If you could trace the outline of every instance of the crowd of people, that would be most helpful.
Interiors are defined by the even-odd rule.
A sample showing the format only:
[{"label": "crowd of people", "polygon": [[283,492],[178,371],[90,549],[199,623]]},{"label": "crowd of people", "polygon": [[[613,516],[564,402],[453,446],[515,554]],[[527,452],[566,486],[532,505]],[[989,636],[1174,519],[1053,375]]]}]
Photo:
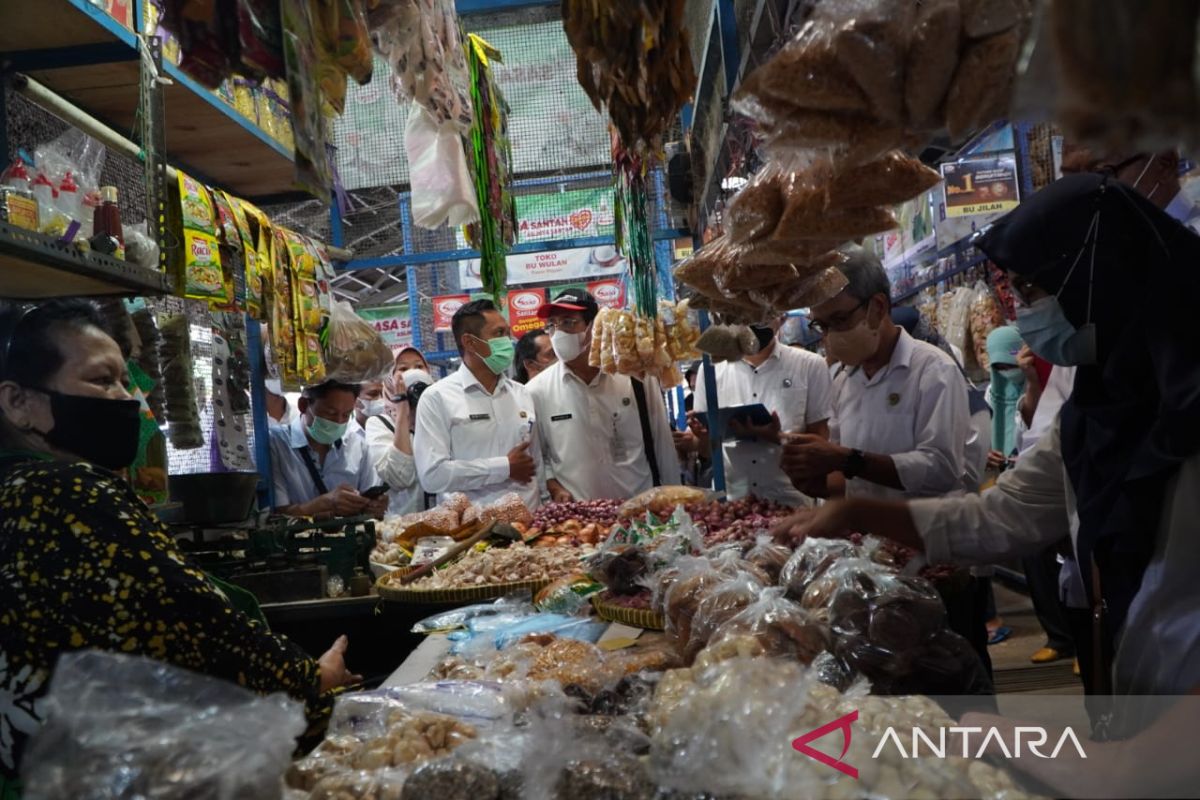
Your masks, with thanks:
[{"label": "crowd of people", "polygon": [[[703,458],[718,454],[730,498],[753,494],[798,508],[774,533],[784,539],[872,532],[921,550],[931,559],[979,566],[1024,557],[1030,590],[1049,639],[1034,661],[1078,655],[1089,691],[1125,694],[1188,693],[1200,687],[1196,518],[1200,518],[1200,345],[1186,311],[1197,289],[1197,214],[1179,190],[1170,153],[1103,159],[1069,150],[1062,177],[992,225],[977,246],[1010,277],[1018,302],[1016,321],[989,335],[990,381],[985,391],[968,380],[961,358],[912,309],[893,309],[888,277],[875,256],[858,246],[846,249],[844,291],[809,310],[825,357],[780,342],[781,317],[753,326],[759,350],[712,371],[721,406],[765,406],[768,418],[733,423],[714,449],[705,371],[688,368],[687,426],[677,430],[658,381],[605,373],[588,363],[598,302],[584,290],[566,289],[538,310],[544,326],[514,342],[504,316],[489,299],[467,302],[454,314],[451,333],[462,363],[438,381],[421,352],[407,347],[381,383],[309,385],[292,404],[276,382],[266,385],[276,511],[302,517],[404,514],[459,491],[481,504],[515,491],[531,509],[544,502],[622,497],[688,479],[704,483]],[[344,638],[316,660],[235,610],[217,585],[188,563],[165,528],[113,471],[131,462],[139,421],[121,352],[92,305],[84,301],[53,301],[0,308],[0,689],[18,700],[1,705],[0,774],[13,776],[24,740],[40,721],[39,705],[56,656],[64,650],[95,647],[152,656],[266,691],[283,690],[305,701],[313,723],[321,720],[335,691],[357,679],[346,667]],[[950,618],[986,660],[987,580],[980,576],[967,604]],[[1138,731],[1139,721],[1126,718],[1124,733]]]}]

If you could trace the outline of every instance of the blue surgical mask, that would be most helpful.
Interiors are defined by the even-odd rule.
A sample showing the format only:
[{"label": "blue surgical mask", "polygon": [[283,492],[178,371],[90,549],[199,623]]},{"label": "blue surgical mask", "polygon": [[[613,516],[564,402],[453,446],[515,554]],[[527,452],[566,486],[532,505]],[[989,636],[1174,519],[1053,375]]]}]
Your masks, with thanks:
[{"label": "blue surgical mask", "polygon": [[1097,360],[1097,346],[1095,325],[1089,323],[1077,329],[1067,318],[1056,296],[1048,296],[1039,299],[1026,308],[1017,308],[1016,326],[1022,338],[1034,353],[1053,364],[1063,366],[1079,366],[1095,364]]},{"label": "blue surgical mask", "polygon": [[[1053,364],[1061,366],[1083,366],[1098,363],[1097,334],[1092,318],[1092,295],[1095,277],[1095,255],[1101,213],[1097,210],[1093,217],[1084,243],[1054,296],[1040,298],[1025,308],[1017,308],[1016,326],[1022,338],[1034,353]],[[1059,299],[1084,255],[1090,249],[1086,323],[1077,329],[1066,316]]]},{"label": "blue surgical mask", "polygon": [[332,445],[342,439],[348,427],[348,423],[336,423],[330,420],[314,415],[312,424],[306,427],[306,433],[316,442],[323,445]]}]

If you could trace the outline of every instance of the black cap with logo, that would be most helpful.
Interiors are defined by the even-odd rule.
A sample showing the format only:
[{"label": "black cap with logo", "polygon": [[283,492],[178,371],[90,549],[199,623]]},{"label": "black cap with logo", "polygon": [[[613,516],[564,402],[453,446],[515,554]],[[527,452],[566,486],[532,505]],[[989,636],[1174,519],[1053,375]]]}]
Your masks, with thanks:
[{"label": "black cap with logo", "polygon": [[565,311],[582,313],[585,321],[590,322],[597,316],[599,309],[598,303],[590,293],[582,289],[566,289],[559,293],[552,302],[544,304],[539,308],[537,315],[539,319],[546,319],[553,315],[556,311],[561,312]]}]

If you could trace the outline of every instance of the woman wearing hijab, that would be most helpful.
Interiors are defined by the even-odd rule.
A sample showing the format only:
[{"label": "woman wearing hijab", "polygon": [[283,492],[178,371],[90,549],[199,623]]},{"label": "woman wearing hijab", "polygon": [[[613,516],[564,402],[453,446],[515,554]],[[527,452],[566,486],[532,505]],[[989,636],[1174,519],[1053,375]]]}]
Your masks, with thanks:
[{"label": "woman wearing hijab", "polygon": [[[1114,768],[1056,775],[1041,759],[1013,761],[1075,796],[1088,796],[1077,781],[1095,781],[1094,791],[1145,796],[1200,778],[1200,763],[1180,749],[1192,737],[1178,734],[1193,722],[1177,705],[1159,716],[1130,696],[1200,694],[1200,342],[1193,323],[1195,298],[1200,296],[1200,238],[1130,189],[1104,176],[1076,174],[1049,185],[997,223],[979,242],[980,249],[1009,273],[1022,303],[1016,325],[1033,352],[1058,365],[1077,367],[1074,390],[1051,431],[983,496],[891,502],[861,500],[833,502],[781,524],[777,532],[795,537],[837,535],[847,530],[872,531],[924,550],[932,560],[983,563],[1034,553],[1069,534],[1097,622],[1099,658],[1091,677],[1097,688],[1115,693],[1110,736],[1129,740],[1089,746],[1089,763]],[[1166,782],[1156,788],[1121,782],[1152,779]],[[1139,763],[1138,770],[1116,771],[1117,763]]]},{"label": "woman wearing hijab", "polygon": [[1020,432],[1018,405],[1025,388],[1025,376],[1018,364],[1018,354],[1023,344],[1018,330],[1011,326],[1002,326],[992,331],[987,338],[987,348],[990,365],[990,381],[987,393],[987,400],[993,411],[991,422],[993,454],[989,456],[988,467],[997,468],[1005,464],[1017,452]]}]

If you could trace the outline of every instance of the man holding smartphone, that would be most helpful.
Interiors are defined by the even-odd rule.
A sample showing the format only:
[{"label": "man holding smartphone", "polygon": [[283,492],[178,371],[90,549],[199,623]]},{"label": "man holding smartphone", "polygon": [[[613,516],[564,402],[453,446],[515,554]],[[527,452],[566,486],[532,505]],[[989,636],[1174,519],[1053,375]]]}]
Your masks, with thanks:
[{"label": "man holding smartphone", "polygon": [[[752,494],[758,497],[794,507],[811,505],[812,501],[798,489],[780,468],[781,448],[781,431],[809,434],[825,438],[829,435],[828,420],[831,415],[832,382],[824,360],[810,352],[782,345],[776,338],[784,316],[778,316],[764,324],[751,326],[759,340],[759,351],[736,362],[725,362],[714,365],[717,393],[721,408],[762,404],[771,418],[763,425],[748,419],[731,423],[730,428],[735,437],[728,437],[723,444],[727,493],[733,499]],[[701,453],[709,452],[709,431],[706,423],[707,399],[703,372],[696,381],[694,411],[689,416],[689,426]]]},{"label": "man holding smartphone", "polygon": [[273,427],[270,433],[276,511],[287,516],[320,518],[370,515],[382,519],[388,508],[388,497],[386,491],[375,497],[367,497],[366,492],[380,483],[363,437],[347,432],[360,390],[358,385],[327,382],[304,389],[298,404],[299,415],[290,425]]}]

